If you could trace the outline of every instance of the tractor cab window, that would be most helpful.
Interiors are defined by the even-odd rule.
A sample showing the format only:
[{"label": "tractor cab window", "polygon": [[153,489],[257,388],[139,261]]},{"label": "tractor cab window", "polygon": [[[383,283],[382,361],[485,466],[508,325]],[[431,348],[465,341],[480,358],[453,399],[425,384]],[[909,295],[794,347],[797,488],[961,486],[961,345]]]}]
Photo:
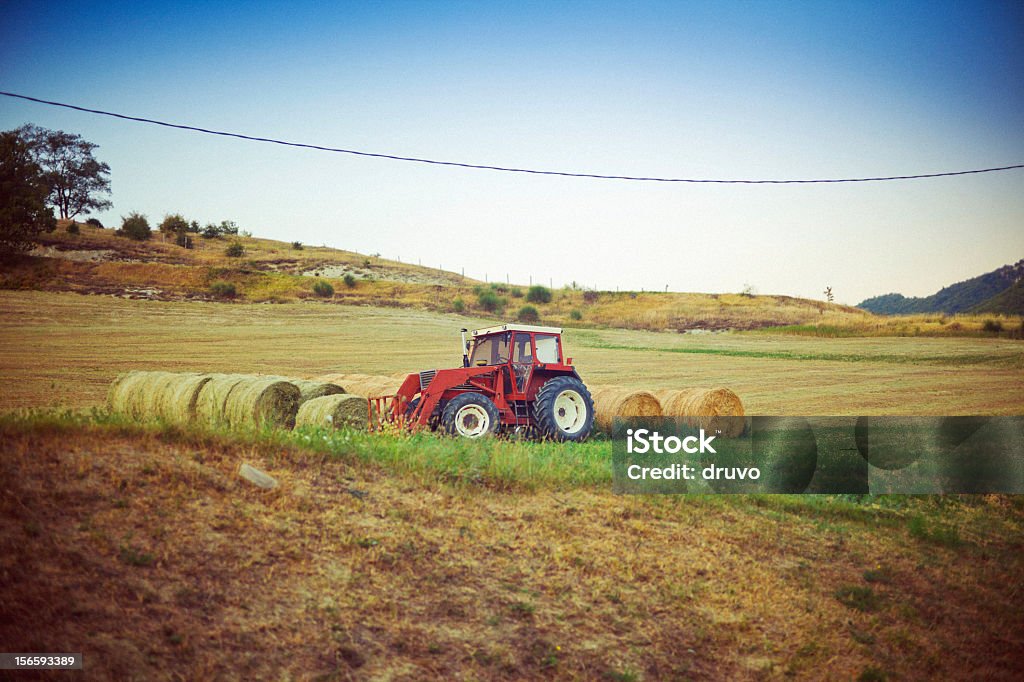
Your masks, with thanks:
[{"label": "tractor cab window", "polygon": [[502,364],[508,361],[509,355],[509,334],[498,334],[477,339],[474,345],[470,362],[470,366],[493,365]]},{"label": "tractor cab window", "polygon": [[517,333],[514,338],[513,347],[513,363],[532,364],[533,360],[532,346],[529,333]]},{"label": "tractor cab window", "polygon": [[559,337],[551,335],[539,334],[535,334],[536,350],[537,363],[547,364],[551,363],[556,364],[560,362]]}]

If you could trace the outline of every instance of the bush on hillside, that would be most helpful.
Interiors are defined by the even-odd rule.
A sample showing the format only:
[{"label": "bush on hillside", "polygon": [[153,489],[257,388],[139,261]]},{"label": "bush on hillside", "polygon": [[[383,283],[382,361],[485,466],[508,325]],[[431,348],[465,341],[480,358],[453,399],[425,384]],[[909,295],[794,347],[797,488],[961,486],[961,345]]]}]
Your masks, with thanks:
[{"label": "bush on hillside", "polygon": [[552,291],[546,287],[539,285],[534,285],[529,288],[526,297],[527,302],[544,304],[549,303],[552,299]]},{"label": "bush on hillside", "polygon": [[131,212],[128,216],[122,218],[122,225],[118,232],[118,234],[134,240],[142,241],[150,239],[152,231],[147,218],[143,215],[137,212]]}]

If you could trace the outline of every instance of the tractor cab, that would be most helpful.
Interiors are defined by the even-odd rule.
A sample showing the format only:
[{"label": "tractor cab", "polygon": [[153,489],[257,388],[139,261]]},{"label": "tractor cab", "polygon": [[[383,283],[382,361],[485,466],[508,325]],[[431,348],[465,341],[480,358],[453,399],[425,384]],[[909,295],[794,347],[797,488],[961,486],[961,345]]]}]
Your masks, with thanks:
[{"label": "tractor cab", "polygon": [[405,422],[413,427],[441,428],[454,435],[476,437],[504,430],[526,431],[555,440],[584,440],[593,429],[593,405],[591,396],[568,358],[564,357],[560,328],[517,324],[505,324],[472,331],[470,340],[465,339],[468,330],[462,329],[463,368],[431,370],[408,375],[395,396],[383,397],[391,400],[382,411],[389,420]]},{"label": "tractor cab", "polygon": [[510,388],[513,393],[522,394],[526,392],[530,376],[535,368],[559,367],[571,370],[571,359],[563,363],[560,328],[525,325],[502,325],[473,331],[472,341],[468,349],[468,367],[478,367],[504,365],[510,370],[507,375],[514,383]]}]

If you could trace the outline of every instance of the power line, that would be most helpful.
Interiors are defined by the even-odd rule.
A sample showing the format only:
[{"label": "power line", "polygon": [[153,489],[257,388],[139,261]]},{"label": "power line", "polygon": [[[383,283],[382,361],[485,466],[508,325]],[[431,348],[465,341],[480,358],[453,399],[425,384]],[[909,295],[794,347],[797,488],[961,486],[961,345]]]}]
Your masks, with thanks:
[{"label": "power line", "polygon": [[764,179],[707,179],[614,175],[531,169],[477,164],[403,156],[292,142],[276,139],[215,130],[88,108],[70,104],[40,99],[10,92],[0,91],[0,95],[42,104],[121,119],[188,131],[292,147],[359,156],[442,166],[525,174],[628,181],[675,183],[710,184],[801,184],[856,183],[935,178],[995,172],[1024,168],[1024,164],[959,171],[906,175],[828,179],[794,179],[786,180]]}]

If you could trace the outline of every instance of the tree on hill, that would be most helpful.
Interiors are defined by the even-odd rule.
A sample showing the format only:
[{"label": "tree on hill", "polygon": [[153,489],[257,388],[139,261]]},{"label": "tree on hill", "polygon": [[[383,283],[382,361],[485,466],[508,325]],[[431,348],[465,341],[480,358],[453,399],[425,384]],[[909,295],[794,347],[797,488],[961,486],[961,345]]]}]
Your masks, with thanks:
[{"label": "tree on hill", "polygon": [[36,236],[43,232],[52,232],[56,227],[56,220],[46,204],[48,186],[40,168],[34,161],[28,147],[15,130],[0,133],[0,258],[28,249]]},{"label": "tree on hill", "polygon": [[118,233],[131,239],[142,241],[150,239],[151,235],[151,229],[147,217],[137,212],[133,212],[122,219],[122,225]]},{"label": "tree on hill", "polygon": [[191,225],[181,214],[167,214],[159,226],[159,231],[166,233],[183,233],[188,231]]},{"label": "tree on hill", "polygon": [[41,167],[49,189],[49,201],[59,212],[61,219],[70,219],[80,214],[110,208],[111,202],[101,197],[110,193],[109,166],[97,160],[92,154],[98,145],[85,141],[81,136],[28,124],[18,129],[17,133],[29,147],[35,162]]}]

